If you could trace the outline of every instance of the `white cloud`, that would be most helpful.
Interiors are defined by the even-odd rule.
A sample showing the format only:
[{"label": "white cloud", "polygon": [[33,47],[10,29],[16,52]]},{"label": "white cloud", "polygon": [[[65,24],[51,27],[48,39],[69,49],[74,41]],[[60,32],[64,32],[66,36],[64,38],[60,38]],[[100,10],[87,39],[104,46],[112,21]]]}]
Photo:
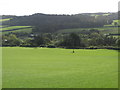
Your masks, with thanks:
[{"label": "white cloud", "polygon": [[118,10],[118,1],[120,0],[1,0],[0,3],[1,4],[0,7],[0,14],[4,14],[21,15],[27,15],[35,13],[45,13],[49,14],[47,13],[53,14],[51,13],[56,14],[54,13],[59,14],[73,14],[77,13],[92,12],[114,12]]}]

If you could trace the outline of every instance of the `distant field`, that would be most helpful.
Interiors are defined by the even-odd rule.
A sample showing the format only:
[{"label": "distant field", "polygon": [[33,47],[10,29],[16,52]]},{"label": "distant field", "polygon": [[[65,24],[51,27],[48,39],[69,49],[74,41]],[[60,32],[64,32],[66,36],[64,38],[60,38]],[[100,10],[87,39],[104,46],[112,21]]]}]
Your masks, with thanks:
[{"label": "distant field", "polygon": [[1,28],[9,27],[6,25],[0,25],[0,30],[3,30]]},{"label": "distant field", "polygon": [[3,88],[117,88],[118,86],[118,52],[113,50],[87,50],[81,49],[75,50],[75,53],[72,53],[72,50],[68,49],[61,49],[57,48],[53,49],[45,48],[32,48],[12,47],[3,47],[3,74]]},{"label": "distant field", "polygon": [[114,33],[118,33],[118,28],[116,27],[104,27],[102,28],[83,28],[69,29],[63,29],[58,31],[58,33],[65,33],[78,32],[79,33],[83,30],[89,30],[94,29],[98,30],[102,33],[105,34],[112,33],[116,34]]},{"label": "distant field", "polygon": [[113,20],[113,24],[114,22],[119,23],[120,20]]},{"label": "distant field", "polygon": [[119,30],[117,26],[116,28],[106,29],[100,32],[103,34],[110,34],[108,33],[114,34],[118,34],[119,32]]},{"label": "distant field", "polygon": [[111,27],[116,26],[120,26],[120,20],[113,20],[113,22],[112,23],[108,25],[103,25],[106,27]]},{"label": "distant field", "polygon": [[[2,32],[2,34],[6,34],[10,32],[28,32],[28,33],[32,32],[32,27],[30,26],[10,26],[4,25],[0,25],[0,32]],[[8,21],[12,18],[8,18],[6,19],[0,19],[0,22]]]},{"label": "distant field", "polygon": [[11,32],[22,32],[31,33],[32,32],[32,28],[27,28],[25,29],[21,29],[10,31],[2,32],[2,34],[7,34]]},{"label": "distant field", "polygon": [[7,18],[5,19],[0,19],[0,22],[8,21],[12,18]]},{"label": "distant field", "polygon": [[32,26],[7,26],[9,27],[4,27],[1,29],[2,31],[7,30],[11,30],[16,29],[27,28]]},{"label": "distant field", "polygon": [[0,31],[4,34],[6,34],[10,32],[28,32],[28,33],[32,32],[32,30],[31,26],[2,26],[2,28],[0,28]]}]

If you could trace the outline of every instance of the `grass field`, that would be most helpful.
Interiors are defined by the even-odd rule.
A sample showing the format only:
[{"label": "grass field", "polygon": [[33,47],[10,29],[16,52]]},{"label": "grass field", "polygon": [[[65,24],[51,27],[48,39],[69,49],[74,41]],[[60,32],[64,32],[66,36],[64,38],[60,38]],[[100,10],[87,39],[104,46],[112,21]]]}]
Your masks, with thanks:
[{"label": "grass field", "polygon": [[116,27],[102,27],[100,28],[83,28],[69,29],[63,29],[58,31],[58,33],[68,33],[75,32],[79,33],[83,30],[93,30],[91,29],[99,30],[101,32],[99,33],[105,34],[109,34],[109,33],[113,34],[117,34],[118,32],[118,28]]},{"label": "grass field", "polygon": [[32,26],[7,26],[9,27],[5,27],[1,29],[2,31],[9,30],[17,29],[28,28]]},{"label": "grass field", "polygon": [[[31,33],[32,31],[32,27],[30,26],[10,26],[4,25],[0,25],[0,32],[2,32],[2,34],[7,34],[11,32],[24,32]],[[12,18],[8,18],[4,19],[0,19],[0,22],[3,22],[8,21]]]},{"label": "grass field", "polygon": [[75,53],[72,53],[72,50],[68,49],[62,49],[56,48],[52,49],[48,48],[32,48],[12,47],[3,47],[3,56],[3,88],[117,88],[118,86],[118,52],[113,50],[100,50],[102,49],[96,50],[87,50],[81,49],[75,50]]},{"label": "grass field", "polygon": [[2,48],[0,48],[0,89],[2,89]]},{"label": "grass field", "polygon": [[1,33],[4,34],[2,35],[10,33],[11,32],[16,32],[14,33],[22,32],[31,33],[32,32],[32,28],[26,28],[25,29],[21,29],[10,31],[6,31]]},{"label": "grass field", "polygon": [[30,26],[5,26],[3,25],[0,29],[0,33],[2,30],[2,34],[7,34],[11,32],[24,32],[31,33],[32,31],[32,27]]},{"label": "grass field", "polygon": [[9,20],[13,18],[7,18],[5,19],[0,19],[0,22],[10,21]]}]

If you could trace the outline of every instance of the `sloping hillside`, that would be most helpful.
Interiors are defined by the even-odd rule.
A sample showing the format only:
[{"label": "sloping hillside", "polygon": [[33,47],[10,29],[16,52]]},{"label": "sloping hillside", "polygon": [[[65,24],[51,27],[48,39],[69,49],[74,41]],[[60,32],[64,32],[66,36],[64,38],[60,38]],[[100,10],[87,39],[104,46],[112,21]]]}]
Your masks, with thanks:
[{"label": "sloping hillside", "polygon": [[[91,14],[93,13],[89,14],[85,13],[81,14],[69,15],[54,15],[38,13],[36,14],[35,14],[27,16],[15,16],[13,17],[12,15],[13,18],[6,22],[3,22],[3,25],[22,26],[35,26],[35,29],[34,27],[33,32],[55,32],[62,29],[66,29],[79,28],[94,28],[103,27],[105,25],[110,24],[114,21],[113,20],[117,19],[117,13],[105,13],[101,14],[99,13]],[[97,19],[96,17],[97,15]],[[5,19],[5,16],[4,17]]]}]

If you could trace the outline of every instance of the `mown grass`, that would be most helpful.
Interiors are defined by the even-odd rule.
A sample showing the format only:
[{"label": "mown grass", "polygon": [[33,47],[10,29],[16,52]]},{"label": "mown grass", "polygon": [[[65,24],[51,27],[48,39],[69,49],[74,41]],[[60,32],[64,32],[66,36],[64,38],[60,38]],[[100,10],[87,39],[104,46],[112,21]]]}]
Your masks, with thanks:
[{"label": "mown grass", "polygon": [[2,48],[0,48],[0,89],[2,89]]},{"label": "mown grass", "polygon": [[61,49],[57,48],[53,49],[45,48],[33,48],[7,47],[3,47],[3,74],[3,88],[117,88],[118,86],[118,52],[113,50],[87,50],[81,49],[75,50],[75,54],[74,52],[73,54],[71,49]]}]

